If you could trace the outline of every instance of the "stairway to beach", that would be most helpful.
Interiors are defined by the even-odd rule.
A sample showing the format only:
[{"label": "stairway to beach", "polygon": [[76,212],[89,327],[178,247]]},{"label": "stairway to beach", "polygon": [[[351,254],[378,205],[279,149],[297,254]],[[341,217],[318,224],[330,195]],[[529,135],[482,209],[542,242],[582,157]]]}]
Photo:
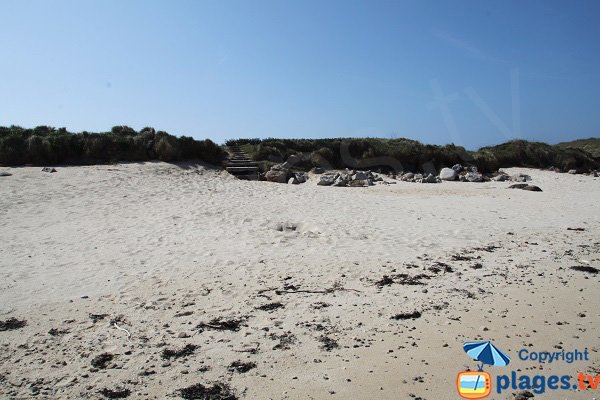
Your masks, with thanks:
[{"label": "stairway to beach", "polygon": [[230,155],[226,162],[226,171],[240,179],[249,180],[259,180],[259,172],[258,163],[250,159],[250,158],[238,145],[228,146],[228,151]]}]

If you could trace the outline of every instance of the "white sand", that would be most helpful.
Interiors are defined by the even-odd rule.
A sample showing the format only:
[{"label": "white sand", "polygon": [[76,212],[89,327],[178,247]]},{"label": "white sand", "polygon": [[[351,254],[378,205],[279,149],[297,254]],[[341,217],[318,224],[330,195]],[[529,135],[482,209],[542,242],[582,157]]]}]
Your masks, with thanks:
[{"label": "white sand", "polygon": [[[51,175],[37,168],[11,168],[12,177],[0,177],[0,213],[2,245],[0,249],[0,321],[14,316],[29,323],[20,330],[0,332],[0,396],[22,398],[38,393],[38,398],[99,398],[98,390],[123,386],[133,391],[129,398],[163,398],[192,383],[228,382],[239,396],[253,399],[332,398],[408,399],[410,394],[429,400],[456,398],[455,381],[457,372],[477,365],[462,352],[463,341],[493,340],[514,359],[509,368],[488,367],[492,375],[519,369],[530,374],[600,372],[598,276],[570,270],[572,265],[592,265],[600,269],[600,178],[512,168],[509,173],[527,172],[543,193],[506,189],[509,183],[461,183],[380,185],[368,188],[318,187],[314,179],[300,186],[236,180],[225,173],[200,166],[150,163],[60,168]],[[538,364],[518,360],[517,351],[530,343],[535,351],[590,348],[590,362],[545,364],[541,373]],[[248,317],[239,332],[198,331],[195,326],[216,317]],[[422,285],[392,285],[379,288],[374,282],[394,273],[428,274]],[[164,348],[180,348],[189,343],[199,346],[193,354],[167,363],[159,356]],[[105,351],[116,356],[107,369],[90,371],[92,358]],[[255,362],[257,367],[244,374],[228,372],[227,367],[235,359]],[[541,398],[592,399],[590,392],[546,392]],[[348,289],[321,293],[275,293],[287,284],[303,290]],[[392,321],[391,315],[417,310],[424,314],[418,320]],[[288,349],[272,349],[278,342],[269,335],[294,337]],[[335,340],[340,347],[327,352],[320,348],[322,335]],[[455,271],[434,273],[427,269],[439,261],[449,264]],[[269,312],[254,309],[269,302],[281,302],[285,307]],[[119,315],[117,325],[132,333],[130,343],[126,333],[108,322]],[[450,256],[461,253],[474,259],[454,262]],[[88,313],[110,315],[93,324]],[[490,252],[473,248],[491,245],[500,247]],[[512,398],[512,390],[490,398]],[[238,351],[258,346],[256,354]],[[49,336],[51,327],[65,332]],[[570,231],[567,227],[582,227],[585,231]],[[482,269],[469,268],[479,262]],[[319,309],[317,302],[330,305]]]}]

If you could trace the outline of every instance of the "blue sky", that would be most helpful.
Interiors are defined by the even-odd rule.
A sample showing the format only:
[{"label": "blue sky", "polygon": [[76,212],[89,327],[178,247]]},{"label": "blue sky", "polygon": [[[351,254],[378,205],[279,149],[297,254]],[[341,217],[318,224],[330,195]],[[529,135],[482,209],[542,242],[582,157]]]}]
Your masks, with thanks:
[{"label": "blue sky", "polygon": [[474,148],[519,137],[554,142],[600,134],[600,2],[594,1],[299,1],[134,1],[130,0],[66,1],[0,0],[0,125],[50,125],[76,131],[105,131],[114,125],[151,126],[177,134],[222,141],[234,137],[351,137],[358,136],[407,137],[435,144],[454,143]]}]

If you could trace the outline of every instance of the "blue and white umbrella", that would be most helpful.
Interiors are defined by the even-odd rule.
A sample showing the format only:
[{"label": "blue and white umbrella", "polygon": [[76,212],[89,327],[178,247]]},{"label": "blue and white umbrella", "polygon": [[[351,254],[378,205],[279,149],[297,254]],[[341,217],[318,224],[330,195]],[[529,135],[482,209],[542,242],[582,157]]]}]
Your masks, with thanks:
[{"label": "blue and white umbrella", "polygon": [[510,363],[511,359],[499,349],[490,341],[484,341],[480,342],[468,342],[463,345],[464,351],[472,358],[482,363],[481,367],[485,364],[495,366],[505,366]]}]

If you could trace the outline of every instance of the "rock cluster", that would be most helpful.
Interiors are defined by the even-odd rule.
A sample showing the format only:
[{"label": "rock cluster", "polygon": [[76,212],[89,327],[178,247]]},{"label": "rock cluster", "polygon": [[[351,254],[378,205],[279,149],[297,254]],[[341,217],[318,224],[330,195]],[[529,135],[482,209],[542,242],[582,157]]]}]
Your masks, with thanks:
[{"label": "rock cluster", "polygon": [[270,182],[282,183],[295,184],[305,183],[308,179],[307,173],[302,172],[294,172],[289,170],[299,161],[299,157],[293,155],[288,158],[286,162],[272,166],[269,171],[264,174],[265,179]]},{"label": "rock cluster", "polygon": [[437,177],[430,173],[428,174],[424,174],[408,172],[403,174],[400,178],[400,180],[408,182],[425,183],[437,183],[441,182],[441,178]]},{"label": "rock cluster", "polygon": [[376,174],[370,171],[364,171],[346,170],[345,172],[325,173],[319,177],[318,185],[325,186],[335,186],[342,187],[346,186],[353,187],[365,187],[373,185],[377,182],[383,182],[383,178]]}]

